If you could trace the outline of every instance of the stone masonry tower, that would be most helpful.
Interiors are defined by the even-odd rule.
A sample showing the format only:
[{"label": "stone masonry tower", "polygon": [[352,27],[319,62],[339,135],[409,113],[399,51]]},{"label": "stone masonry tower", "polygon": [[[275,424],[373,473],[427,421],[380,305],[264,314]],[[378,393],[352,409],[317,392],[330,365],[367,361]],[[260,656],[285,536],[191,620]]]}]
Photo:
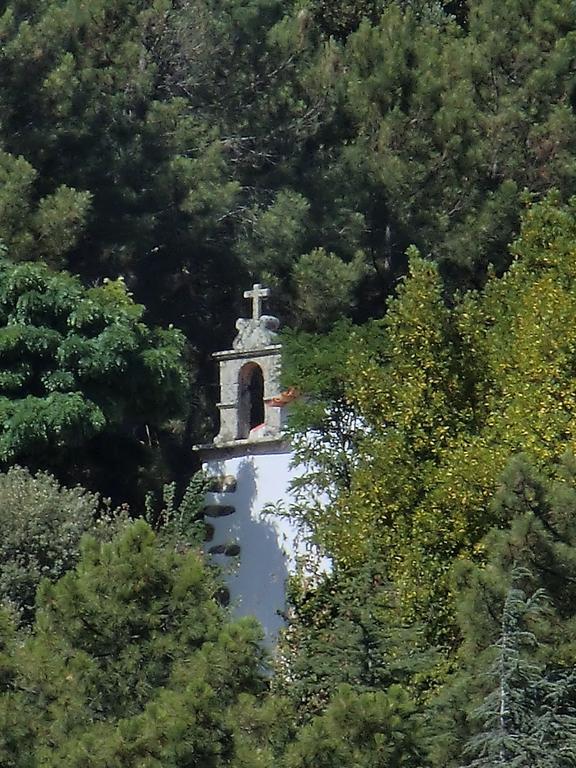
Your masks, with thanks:
[{"label": "stone masonry tower", "polygon": [[212,443],[199,447],[204,470],[214,481],[214,490],[208,495],[204,512],[210,536],[207,550],[223,568],[232,608],[236,615],[255,615],[262,624],[267,642],[272,645],[283,622],[282,616],[285,606],[285,583],[297,555],[297,537],[295,528],[286,517],[273,511],[290,503],[289,485],[296,472],[291,465],[292,451],[282,433],[287,406],[294,394],[282,391],[280,384],[281,349],[276,332],[279,326],[278,318],[262,314],[262,303],[270,291],[257,284],[243,295],[252,301],[252,316],[248,319],[240,318],[236,324],[237,334],[231,350],[216,352],[213,356],[219,367],[220,381],[220,429]]},{"label": "stone masonry tower", "polygon": [[281,348],[277,341],[276,332],[279,326],[278,318],[261,314],[262,300],[269,295],[269,290],[255,284],[252,290],[244,293],[245,298],[253,299],[252,319],[240,318],[236,324],[238,335],[234,341],[232,350],[217,352],[213,356],[219,364],[220,374],[220,430],[213,442],[218,445],[235,444],[242,440],[249,441],[281,438],[282,409],[277,401],[281,394],[279,381]]}]

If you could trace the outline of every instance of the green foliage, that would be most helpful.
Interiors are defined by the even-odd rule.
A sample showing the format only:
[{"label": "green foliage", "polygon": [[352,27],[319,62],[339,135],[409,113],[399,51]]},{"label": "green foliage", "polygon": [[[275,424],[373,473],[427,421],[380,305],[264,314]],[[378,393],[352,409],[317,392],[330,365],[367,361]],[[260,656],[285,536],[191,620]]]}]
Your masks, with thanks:
[{"label": "green foliage", "polygon": [[[19,258],[49,258],[88,279],[123,274],[157,320],[178,323],[206,352],[206,337],[217,344],[235,309],[221,317],[219,294],[233,292],[239,275],[247,273],[234,252],[262,208],[262,198],[279,184],[268,180],[271,166],[305,140],[316,124],[315,112],[303,97],[297,66],[302,45],[295,43],[298,33],[294,22],[273,38],[271,33],[285,9],[277,0],[241,0],[225,4],[208,0],[189,0],[179,3],[108,0],[86,8],[79,3],[63,4],[58,0],[31,6],[24,0],[14,0],[1,8],[0,136],[8,169],[20,165],[27,174],[10,173],[13,184],[5,187],[7,221],[0,233]],[[265,214],[254,240],[269,239],[274,257],[279,254],[273,216]],[[277,199],[289,199],[291,194],[280,185]],[[25,207],[26,217],[13,213]],[[273,95],[264,103],[263,92]]]},{"label": "green foliage", "polygon": [[355,692],[382,691],[396,684],[411,686],[416,694],[433,673],[436,660],[434,650],[427,647],[421,626],[399,626],[397,622],[397,596],[393,585],[387,580],[382,568],[376,561],[352,571],[335,571],[318,579],[313,585],[297,576],[292,579],[289,592],[290,609],[286,628],[281,638],[273,689],[290,700],[298,714],[298,719],[305,722],[324,710],[342,684],[350,685]]},{"label": "green foliage", "polygon": [[253,697],[242,696],[234,712],[236,756],[234,765],[240,768],[309,768],[313,766],[347,768],[386,766],[401,768],[419,768],[423,765],[428,737],[424,723],[413,701],[401,686],[392,685],[386,691],[372,692],[357,691],[351,685],[341,685],[335,692],[325,710],[303,725],[296,725],[296,711],[284,698],[273,696],[259,702]]},{"label": "green foliage", "polygon": [[[501,750],[511,749],[521,764],[555,764],[560,764],[565,754],[569,766],[574,711],[574,623],[576,619],[574,537],[574,511],[576,503],[576,476],[573,455],[566,454],[547,476],[536,471],[524,455],[514,457],[508,464],[492,503],[494,510],[510,520],[509,526],[491,530],[479,546],[485,553],[485,564],[460,561],[455,574],[454,591],[458,607],[458,620],[463,640],[445,687],[430,704],[436,734],[432,751],[433,766],[461,766],[464,744],[470,744],[469,760],[477,757],[477,765],[499,764]],[[505,704],[505,720],[499,715],[502,693],[510,698]],[[547,749],[534,751],[534,737],[547,744]]]},{"label": "green foliage", "polygon": [[22,622],[29,624],[34,617],[36,589],[43,578],[54,582],[74,566],[79,558],[81,538],[87,531],[101,539],[110,537],[115,528],[125,518],[116,516],[97,496],[78,487],[69,489],[60,486],[53,477],[45,473],[31,475],[27,470],[16,467],[0,475],[0,524],[3,534],[0,544],[0,600],[14,609]]},{"label": "green foliage", "polygon": [[515,567],[511,575],[511,583],[504,602],[499,637],[494,648],[496,652],[490,673],[496,686],[475,713],[475,718],[481,722],[483,727],[469,742],[466,752],[477,757],[468,764],[476,768],[487,768],[506,765],[550,767],[555,766],[572,766],[576,760],[574,745],[576,737],[576,708],[574,704],[575,685],[574,674],[547,676],[543,667],[530,659],[539,643],[531,627],[546,609],[546,596],[543,590],[537,590],[531,595],[526,595],[521,583],[530,579],[531,573]]},{"label": "green foliage", "polygon": [[77,278],[34,264],[15,265],[5,262],[0,265],[0,410],[2,425],[0,432],[0,460],[5,464],[19,461],[36,467],[49,468],[71,478],[85,477],[89,482],[96,469],[91,465],[90,452],[105,443],[112,458],[121,440],[128,446],[130,439],[136,450],[145,430],[158,430],[166,420],[184,414],[187,384],[183,358],[183,337],[177,330],[151,329],[142,322],[143,308],[133,302],[122,281],[105,281],[103,285],[86,290]]},{"label": "green foliage", "polygon": [[191,478],[177,504],[177,486],[175,482],[164,485],[162,492],[162,502],[159,509],[153,493],[149,492],[145,498],[146,519],[162,538],[177,547],[200,547],[204,540],[206,527],[203,519],[202,510],[204,505],[206,493],[209,487],[209,479],[203,472],[198,472]]},{"label": "green foliage", "polygon": [[465,32],[454,24],[419,21],[414,13],[402,13],[392,4],[377,24],[364,23],[348,38],[344,52],[346,108],[356,128],[353,141],[343,150],[353,156],[363,174],[372,180],[378,195],[385,201],[391,234],[401,247],[403,234],[439,259],[446,261],[449,273],[461,280],[466,271],[474,277],[482,273],[489,261],[504,266],[508,261],[506,247],[516,227],[519,213],[519,189],[543,191],[557,185],[567,195],[574,193],[573,159],[574,117],[565,100],[573,44],[574,8],[568,1],[526,3],[521,0],[504,4],[480,0],[471,4]]},{"label": "green foliage", "polygon": [[[344,352],[339,367],[324,363],[316,350],[309,351],[309,360],[325,367],[307,379],[306,342],[298,349],[290,382],[313,396],[324,387],[335,408],[320,399],[320,413],[336,414],[345,408],[351,423],[364,426],[364,435],[349,446],[348,479],[343,484],[320,452],[307,455],[313,469],[312,482],[323,475],[325,485],[334,484],[333,502],[324,513],[316,507],[308,519],[315,537],[343,568],[371,561],[375,551],[399,593],[409,622],[432,610],[431,637],[444,642],[453,640],[453,602],[450,597],[450,574],[454,562],[464,557],[482,557],[481,540],[489,528],[509,521],[507,510],[489,504],[509,455],[526,449],[540,468],[547,467],[574,442],[576,397],[573,375],[573,358],[575,318],[573,252],[576,241],[574,203],[563,207],[555,196],[527,211],[521,235],[514,245],[515,262],[505,277],[491,279],[484,290],[467,294],[450,306],[444,303],[443,285],[435,265],[412,255],[410,273],[390,303],[386,317],[365,334],[353,333],[337,347]],[[315,386],[325,370],[326,383]]]},{"label": "green foliage", "polygon": [[569,0],[499,3],[477,0],[466,10],[460,4],[405,0],[342,2],[257,0],[186,0],[179,3],[114,0],[87,10],[80,4],[54,0],[32,6],[25,0],[10,0],[0,16],[0,177],[0,234],[15,259],[44,259],[89,279],[123,274],[154,320],[181,326],[203,356],[228,342],[228,330],[239,308],[239,283],[254,276],[276,287],[278,308],[287,320],[321,330],[346,313],[361,318],[381,313],[383,301],[405,268],[404,249],[413,242],[443,266],[452,287],[484,280],[489,261],[502,270],[509,262],[506,245],[518,227],[521,189],[542,193],[555,185],[565,199],[574,192],[574,118],[570,105],[574,10]]},{"label": "green foliage", "polygon": [[359,284],[366,268],[363,254],[358,253],[353,261],[347,264],[332,253],[327,253],[322,249],[316,249],[310,253],[302,255],[296,262],[293,268],[293,276],[296,286],[295,308],[298,314],[298,320],[301,327],[311,327],[320,331],[327,329],[344,314],[350,314],[355,303],[354,291]]},{"label": "green foliage", "polygon": [[235,759],[234,764],[235,768],[273,768],[283,764],[283,756],[287,747],[293,740],[297,730],[294,710],[288,701],[282,697],[270,695],[264,698],[241,694],[232,712],[234,723]]},{"label": "green foliage", "polygon": [[[549,748],[531,764],[560,764],[561,733],[572,734],[575,581],[575,460],[564,451],[576,442],[574,254],[576,243],[575,136],[573,71],[576,17],[572,0],[438,2],[423,0],[226,0],[11,1],[0,4],[0,253],[19,265],[0,264],[0,462],[18,461],[126,498],[143,498],[150,470],[163,482],[157,447],[181,427],[187,397],[181,334],[149,329],[125,285],[148,307],[148,318],[183,328],[199,360],[228,343],[241,282],[256,277],[276,289],[276,309],[292,325],[327,336],[287,334],[287,382],[304,392],[291,423],[297,457],[307,472],[295,485],[298,516],[334,560],[334,572],[311,590],[293,585],[291,618],[275,686],[287,697],[261,703],[255,627],[224,624],[213,597],[217,587],[195,559],[195,524],[203,481],[195,480],[178,504],[175,484],[166,485],[161,511],[151,514],[163,546],[141,522],[109,546],[87,542],[78,571],[41,590],[39,617],[27,640],[0,616],[0,764],[244,767],[423,765],[420,721],[399,682],[424,706],[428,689],[453,672],[428,714],[438,721],[435,765],[458,766],[464,743],[471,742],[478,765],[500,760],[503,740],[532,734]],[[7,517],[0,590],[32,620],[34,588],[43,574],[52,582],[76,563],[79,535],[92,525],[95,497],[18,469],[0,478],[0,513]],[[531,624],[530,674],[517,675],[522,654],[508,619],[528,617],[510,576],[516,563],[531,575],[524,594],[547,592],[550,611]],[[517,693],[518,720],[497,738],[490,688],[496,684]],[[197,413],[212,399],[212,381],[202,367],[194,395]],[[511,253],[507,245],[519,228],[523,189],[545,201],[528,210]],[[359,329],[338,319],[380,316],[391,292],[386,318]],[[79,274],[84,282],[31,263],[41,262]],[[501,663],[499,676],[486,675],[494,653]],[[208,428],[200,416],[185,435]],[[444,664],[431,649],[439,643],[447,650]]]},{"label": "green foliage", "polygon": [[[275,275],[289,275],[293,263],[300,255],[305,245],[305,236],[307,220],[309,213],[309,204],[303,196],[289,190],[281,190],[273,202],[264,209],[252,213],[255,221],[249,243],[243,244],[246,250],[245,259],[252,259],[252,268],[258,273],[262,272],[273,279]],[[250,255],[254,251],[254,255]]]},{"label": "green foliage", "polygon": [[229,765],[234,752],[229,712],[242,692],[255,695],[261,690],[259,631],[251,620],[227,624],[213,597],[216,585],[198,554],[160,547],[150,527],[138,520],[107,545],[85,538],[78,567],[55,584],[45,582],[39,591],[37,619],[31,636],[12,649],[11,683],[4,686],[0,699],[0,708],[17,726],[9,744],[4,743],[4,764],[20,766],[36,764],[66,766],[208,766]]},{"label": "green foliage", "polygon": [[287,387],[293,387],[304,395],[293,403],[288,429],[294,453],[294,462],[306,469],[305,477],[295,479],[293,489],[298,505],[299,513],[312,530],[316,529],[312,518],[315,512],[321,513],[322,505],[312,505],[310,488],[331,498],[341,490],[349,487],[355,452],[362,433],[362,424],[345,391],[348,362],[354,348],[356,337],[349,322],[340,322],[324,336],[287,330],[283,334],[283,379]]},{"label": "green foliage", "polygon": [[14,157],[0,150],[0,237],[14,260],[41,258],[55,266],[62,266],[66,255],[76,243],[87,220],[91,199],[90,193],[77,191],[62,185],[40,199],[33,194],[39,175],[23,157]]},{"label": "green foliage", "polygon": [[502,270],[509,262],[506,246],[518,226],[522,188],[541,193],[555,186],[565,199],[574,192],[574,116],[571,109],[574,9],[569,0],[497,3],[487,0],[470,3],[399,0],[281,2],[273,0],[106,1],[88,10],[78,3],[11,1],[3,6],[0,21],[0,178],[0,233],[15,258],[44,259],[90,279],[123,274],[155,319],[183,327],[203,355],[222,344],[238,306],[240,281],[253,277],[269,280],[278,290],[281,313],[309,328],[348,313],[364,318],[379,312],[405,262],[404,251],[412,241],[444,266],[452,286],[483,280],[490,261]]},{"label": "green foliage", "polygon": [[[441,2],[434,0],[339,0],[331,3],[326,0],[311,0],[310,6],[315,17],[321,33],[344,40],[357,30],[363,20],[373,24],[378,23],[389,6],[411,11],[417,16],[429,21],[433,21],[438,24],[445,20],[445,12],[453,13],[460,3]],[[453,4],[456,8],[452,9]]]},{"label": "green foliage", "polygon": [[[25,191],[4,187],[8,213],[25,206],[31,213],[18,217],[15,233],[12,214],[0,229],[13,258],[46,259],[89,280],[124,274],[157,316],[169,282],[173,312],[164,313],[163,321],[182,323],[182,301],[190,302],[189,262],[194,261],[195,287],[201,293],[211,267],[208,247],[197,246],[191,259],[192,243],[205,241],[207,219],[213,224],[230,209],[238,186],[223,173],[223,159],[214,130],[191,116],[182,98],[161,96],[163,81],[152,53],[160,46],[166,19],[172,19],[167,2],[100,2],[87,9],[78,3],[45,2],[32,7],[18,0],[4,6],[0,24],[2,43],[0,89],[1,136],[6,153],[5,165],[24,164],[29,178]],[[224,234],[224,227],[216,225],[211,235]]]},{"label": "green foliage", "polygon": [[386,692],[368,693],[357,693],[351,687],[343,686],[323,713],[300,731],[294,743],[288,747],[283,763],[288,768],[373,768],[384,765],[390,768],[415,768],[421,764],[423,740],[422,731],[414,705],[403,689],[398,686],[391,686]]},{"label": "green foliage", "polygon": [[362,19],[368,19],[373,22],[377,22],[387,3],[383,0],[366,0],[350,2],[346,0],[334,3],[330,3],[325,0],[314,0],[311,5],[314,14],[321,30],[324,34],[345,39],[348,35],[357,28]]}]

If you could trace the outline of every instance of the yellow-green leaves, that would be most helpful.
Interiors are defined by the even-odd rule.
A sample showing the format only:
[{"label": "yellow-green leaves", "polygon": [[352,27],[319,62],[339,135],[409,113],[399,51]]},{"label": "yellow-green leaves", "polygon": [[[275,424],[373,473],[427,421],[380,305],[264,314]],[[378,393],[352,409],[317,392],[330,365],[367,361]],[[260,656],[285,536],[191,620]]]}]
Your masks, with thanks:
[{"label": "yellow-green leaves", "polygon": [[345,375],[345,392],[365,428],[365,437],[358,441],[349,487],[343,489],[318,526],[319,537],[338,563],[346,567],[361,563],[378,551],[400,594],[407,618],[430,614],[430,630],[435,639],[448,639],[452,630],[450,574],[455,559],[481,556],[480,541],[490,527],[504,523],[490,503],[510,454],[526,451],[541,469],[552,465],[567,449],[576,449],[576,206],[560,206],[555,196],[527,210],[521,234],[512,248],[517,260],[503,278],[492,277],[483,290],[469,293],[449,307],[444,300],[443,285],[435,266],[412,253],[409,273],[373,334],[357,334],[356,345],[351,345]]}]

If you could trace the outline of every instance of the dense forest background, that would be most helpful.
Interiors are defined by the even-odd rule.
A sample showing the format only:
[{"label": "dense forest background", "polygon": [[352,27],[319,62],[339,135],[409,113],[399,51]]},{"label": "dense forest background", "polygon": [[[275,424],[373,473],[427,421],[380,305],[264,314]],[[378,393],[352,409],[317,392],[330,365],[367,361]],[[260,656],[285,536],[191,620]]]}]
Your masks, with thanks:
[{"label": "dense forest background", "polygon": [[[576,767],[576,111],[576,5],[565,0],[0,0],[0,519],[3,523],[0,574],[0,764],[4,766],[315,768]],[[287,630],[273,664],[262,650],[254,621],[233,622],[220,605],[221,584],[200,556],[202,478],[191,481],[190,446],[212,436],[216,384],[209,354],[228,347],[244,288],[255,280],[273,287],[272,310],[283,318],[286,382],[303,392],[290,423],[297,457],[307,468],[290,513],[333,561],[332,574],[293,579]],[[311,504],[310,490],[323,493],[328,505]]]}]

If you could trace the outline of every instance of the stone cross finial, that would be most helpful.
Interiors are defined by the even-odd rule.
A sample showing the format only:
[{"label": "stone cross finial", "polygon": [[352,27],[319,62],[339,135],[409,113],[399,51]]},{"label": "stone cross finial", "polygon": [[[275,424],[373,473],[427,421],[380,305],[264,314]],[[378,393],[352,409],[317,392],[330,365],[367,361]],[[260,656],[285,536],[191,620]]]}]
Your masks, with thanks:
[{"label": "stone cross finial", "polygon": [[266,288],[262,288],[261,284],[254,284],[252,290],[244,291],[244,298],[252,299],[252,316],[253,320],[259,320],[262,313],[262,300],[270,295],[270,289]]}]

